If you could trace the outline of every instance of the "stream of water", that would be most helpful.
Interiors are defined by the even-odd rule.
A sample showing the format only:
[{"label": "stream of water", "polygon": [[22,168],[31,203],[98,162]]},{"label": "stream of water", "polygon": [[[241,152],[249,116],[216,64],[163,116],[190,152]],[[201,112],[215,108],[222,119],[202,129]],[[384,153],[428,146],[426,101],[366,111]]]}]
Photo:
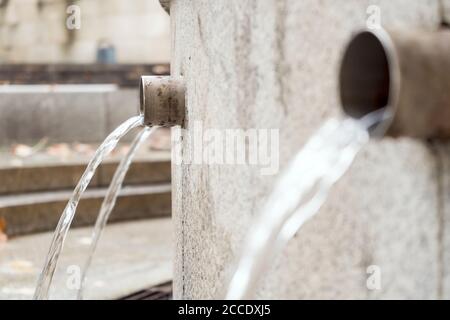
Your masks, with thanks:
[{"label": "stream of water", "polygon": [[48,299],[49,295],[49,291],[57,264],[61,251],[63,248],[65,239],[76,212],[79,201],[83,193],[86,189],[95,173],[96,169],[107,155],[114,149],[121,138],[134,128],[143,125],[143,116],[135,116],[126,121],[114,130],[104,141],[96,151],[75,189],[62,214],[55,231],[53,237],[48,253],[45,260],[44,267],[39,277],[35,293],[33,298],[39,300]]},{"label": "stream of water", "polygon": [[341,120],[335,119],[328,120],[309,140],[303,148],[296,156],[278,180],[274,189],[260,215],[255,218],[243,248],[242,254],[228,288],[226,299],[235,300],[244,300],[253,298],[260,278],[274,259],[284,248],[289,240],[295,235],[305,222],[312,218],[319,210],[326,200],[330,190],[337,181],[347,172],[359,151],[368,143],[370,138],[369,130],[376,125],[376,135],[383,135],[385,124],[390,118],[390,114],[381,109],[359,120],[347,118]]},{"label": "stream of water", "polygon": [[116,202],[118,196],[127,172],[135,155],[139,148],[155,131],[158,127],[145,127],[135,138],[131,145],[130,149],[125,157],[121,161],[116,170],[103,202],[92,233],[90,247],[81,272],[81,285],[77,294],[77,299],[79,300],[83,299],[85,285],[89,269],[100,238]]},{"label": "stream of water", "polygon": [[[252,298],[257,288],[258,282],[276,255],[282,251],[288,242],[306,222],[318,212],[326,200],[330,189],[347,171],[353,162],[357,154],[368,142],[370,138],[369,129],[376,125],[378,129],[377,135],[383,135],[383,125],[390,117],[383,109],[358,120],[346,118],[341,120],[335,119],[328,120],[309,140],[280,177],[261,214],[256,217],[245,243],[243,252],[229,286],[226,298],[234,300]],[[50,288],[64,242],[73,219],[80,199],[102,161],[115,147],[122,137],[134,128],[143,125],[143,116],[136,116],[123,123],[107,137],[97,150],[76,187],[62,214],[54,234],[35,292],[34,299],[48,299]],[[77,295],[78,299],[82,299],[88,271],[99,240],[105,227],[133,158],[142,143],[153,133],[156,128],[144,128],[134,140],[128,153],[118,166],[104,200],[92,234],[92,240],[81,275],[81,285]]]}]

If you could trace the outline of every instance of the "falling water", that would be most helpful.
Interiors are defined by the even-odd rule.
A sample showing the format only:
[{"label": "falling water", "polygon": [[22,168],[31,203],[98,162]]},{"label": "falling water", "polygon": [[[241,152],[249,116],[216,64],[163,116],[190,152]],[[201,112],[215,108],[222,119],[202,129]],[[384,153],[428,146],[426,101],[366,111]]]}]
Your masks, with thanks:
[{"label": "falling water", "polygon": [[121,138],[134,128],[143,125],[143,116],[137,116],[131,118],[123,123],[110,134],[100,146],[89,163],[83,175],[77,185],[61,216],[55,231],[45,262],[44,267],[39,277],[35,293],[33,298],[39,300],[48,299],[49,291],[60,253],[64,245],[64,242],[76,211],[77,206],[81,197],[91,180],[97,168],[103,160],[115,147]]},{"label": "falling water", "polygon": [[128,153],[122,160],[117,168],[101,207],[100,212],[95,224],[91,238],[91,242],[87,257],[82,270],[81,271],[81,285],[78,291],[77,297],[80,301],[83,297],[87,274],[100,238],[116,202],[116,200],[127,172],[134,157],[137,151],[144,141],[148,139],[157,128],[158,127],[145,127],[135,138]]},{"label": "falling water", "polygon": [[391,115],[383,109],[368,115],[360,120],[356,120],[348,118],[342,120],[332,119],[326,122],[295,157],[278,181],[262,212],[256,219],[245,243],[243,252],[229,286],[226,298],[231,300],[244,299],[250,299],[255,292],[259,278],[276,255],[283,250],[288,241],[292,238],[302,225],[317,213],[325,201],[331,188],[347,171],[358,153],[369,140],[369,129],[376,125],[376,135],[384,134],[384,129]]}]

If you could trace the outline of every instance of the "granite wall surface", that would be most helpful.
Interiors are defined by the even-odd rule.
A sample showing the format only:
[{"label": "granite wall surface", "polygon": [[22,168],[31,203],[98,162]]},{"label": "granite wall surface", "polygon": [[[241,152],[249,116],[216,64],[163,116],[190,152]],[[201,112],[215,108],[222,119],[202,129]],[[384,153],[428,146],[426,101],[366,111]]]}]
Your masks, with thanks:
[{"label": "granite wall surface", "polygon": [[[450,1],[424,0],[341,0],[244,0],[173,0],[170,7],[172,28],[172,74],[187,79],[187,133],[182,143],[183,152],[187,154],[193,147],[190,140],[194,124],[200,120],[204,128],[226,129],[231,128],[272,128],[280,130],[280,159],[281,169],[325,120],[340,114],[337,86],[337,73],[342,51],[352,33],[365,26],[370,14],[366,11],[371,4],[380,8],[382,26],[436,30],[445,18],[450,19]],[[444,143],[431,143],[405,138],[373,141],[361,152],[351,169],[333,190],[327,203],[318,215],[304,226],[264,276],[257,298],[322,299],[450,298],[449,234],[450,208],[449,190],[450,172],[450,151]],[[222,297],[224,288],[253,218],[259,212],[271,190],[277,176],[262,176],[257,167],[237,165],[179,165],[173,164],[173,212],[176,231],[175,298],[202,299]],[[382,286],[380,290],[369,290],[365,284],[368,278],[367,267],[377,265],[381,271]]]}]

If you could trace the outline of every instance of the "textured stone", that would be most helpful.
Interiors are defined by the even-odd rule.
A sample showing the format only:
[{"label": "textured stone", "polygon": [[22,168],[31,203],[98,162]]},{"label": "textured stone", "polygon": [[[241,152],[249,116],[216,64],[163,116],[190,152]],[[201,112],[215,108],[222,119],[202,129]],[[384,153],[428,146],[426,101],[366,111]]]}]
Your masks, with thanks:
[{"label": "textured stone", "polygon": [[58,142],[79,140],[85,142],[97,142],[104,138],[105,124],[105,104],[102,94],[96,93],[7,93],[2,95],[0,106],[1,113],[0,126],[2,140],[0,144],[4,145],[15,142],[28,143],[47,137],[52,141]]},{"label": "textured stone", "polygon": [[[4,168],[0,169],[0,180],[2,183],[0,186],[0,194],[8,194],[24,192],[29,192],[47,190],[45,191],[67,188],[74,188],[84,171],[87,164],[70,165],[36,166]],[[97,173],[91,181],[90,186],[99,186],[99,176]]]},{"label": "textured stone", "polygon": [[[164,158],[159,160],[155,159],[150,160],[146,159],[136,159],[131,165],[124,181],[125,185],[131,185],[155,183],[170,182],[171,178],[171,168],[170,157]],[[111,181],[117,167],[117,163],[111,162],[113,163],[106,163],[100,167],[99,175],[100,174],[99,186],[108,186]]]},{"label": "textured stone", "polygon": [[[9,194],[40,191],[45,191],[65,189],[72,189],[75,187],[86,168],[87,162],[79,162],[81,163],[47,164],[0,168],[0,194]],[[158,159],[137,159],[132,163],[124,181],[125,185],[134,184],[145,184],[163,182],[170,182],[171,176],[171,168],[170,159],[167,155],[166,158]],[[118,161],[107,161],[100,165],[89,186],[90,187],[106,187],[110,183],[118,165]]]},{"label": "textured stone", "polygon": [[[282,168],[326,118],[340,114],[337,91],[337,73],[342,50],[353,32],[366,26],[368,4],[380,5],[383,26],[435,30],[441,23],[440,4],[437,0],[321,1],[311,0],[297,1],[275,0],[255,1],[221,0],[213,1],[195,0],[189,1],[173,0],[171,7],[173,55],[172,75],[184,75],[187,86],[187,137],[183,141],[184,153],[190,151],[189,135],[195,120],[202,121],[204,128],[280,128],[280,157]],[[442,281],[442,262],[437,258],[443,251],[437,240],[442,225],[437,207],[442,198],[438,193],[436,158],[434,151],[423,141],[386,139],[371,144],[361,153],[351,170],[333,190],[327,203],[316,218],[305,225],[265,276],[258,294],[259,298],[331,298],[336,299],[439,298]],[[257,214],[271,190],[275,177],[264,177],[253,167],[173,165],[174,201],[173,210],[176,232],[176,247],[174,293],[176,298],[197,299],[220,298],[253,217]],[[378,265],[382,272],[382,290],[373,292],[366,288],[367,270],[368,265]]]},{"label": "textured stone", "polygon": [[450,144],[443,144],[441,145],[436,145],[435,148],[437,160],[438,176],[439,200],[437,209],[439,213],[439,218],[440,226],[438,234],[439,248],[440,249],[438,258],[439,260],[439,270],[442,281],[440,284],[440,296],[444,299],[450,299],[450,155]]},{"label": "textured stone", "polygon": [[[7,223],[6,233],[11,236],[54,230],[65,207],[73,191],[53,191],[0,197],[0,217]],[[171,184],[156,184],[144,186],[127,186],[122,189],[109,221],[119,221],[152,218],[171,215]],[[73,227],[91,225],[95,222],[106,192],[106,187],[96,189],[89,189],[84,193],[77,210],[73,223]]]},{"label": "textured stone", "polygon": [[[94,92],[85,91],[80,87],[80,92],[52,92],[2,93],[0,101],[0,145],[5,145],[13,143],[35,143],[46,136],[50,142],[79,142],[88,143],[101,141],[122,122],[133,116],[138,115],[138,90],[126,89],[108,92],[101,90]],[[125,136],[124,141],[131,141],[133,134]]]},{"label": "textured stone", "polygon": [[[439,257],[441,264],[441,276],[443,280],[440,289],[441,297],[445,299],[450,299],[450,155],[450,146],[437,146],[438,167],[440,171],[439,182],[441,200],[438,205],[440,212],[440,223],[441,223],[439,231],[440,251]],[[444,22],[448,25],[450,24],[450,0],[441,0],[441,11]]]}]

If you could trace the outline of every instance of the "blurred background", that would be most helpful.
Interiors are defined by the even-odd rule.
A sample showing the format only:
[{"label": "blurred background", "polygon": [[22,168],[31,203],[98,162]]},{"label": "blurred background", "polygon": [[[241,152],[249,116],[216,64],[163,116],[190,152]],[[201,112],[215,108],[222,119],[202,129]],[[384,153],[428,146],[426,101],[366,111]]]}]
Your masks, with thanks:
[{"label": "blurred background", "polygon": [[[165,75],[169,73],[170,40],[169,33],[169,17],[157,0],[134,0],[132,6],[128,0],[0,0],[0,299],[30,299],[49,246],[52,234],[62,211],[86,165],[103,139],[122,122],[138,114],[138,83],[141,75]],[[170,232],[170,132],[161,129],[141,148],[127,176],[125,185],[111,218],[114,225],[108,228],[99,246],[88,282],[87,298],[102,299],[137,298],[141,299],[166,298],[170,296],[171,264],[172,254]],[[79,206],[73,225],[76,229],[71,231],[55,279],[55,285],[51,293],[52,298],[73,298],[76,291],[67,282],[82,261],[90,240],[90,232],[115,169],[122,156],[129,150],[129,143],[136,132],[131,132],[99,169]]]},{"label": "blurred background", "polygon": [[[160,6],[158,1],[134,0],[131,6],[129,1],[119,0],[81,0],[77,1],[69,0],[0,0],[0,7],[0,63],[38,63],[49,64],[97,63],[97,50],[105,45],[111,46],[116,52],[116,58],[114,62],[121,64],[138,64],[167,63],[170,49],[169,32],[169,18]],[[75,5],[79,7],[81,20],[79,24],[71,19],[70,5]],[[72,23],[76,29],[70,30],[67,26],[67,22]]]}]

